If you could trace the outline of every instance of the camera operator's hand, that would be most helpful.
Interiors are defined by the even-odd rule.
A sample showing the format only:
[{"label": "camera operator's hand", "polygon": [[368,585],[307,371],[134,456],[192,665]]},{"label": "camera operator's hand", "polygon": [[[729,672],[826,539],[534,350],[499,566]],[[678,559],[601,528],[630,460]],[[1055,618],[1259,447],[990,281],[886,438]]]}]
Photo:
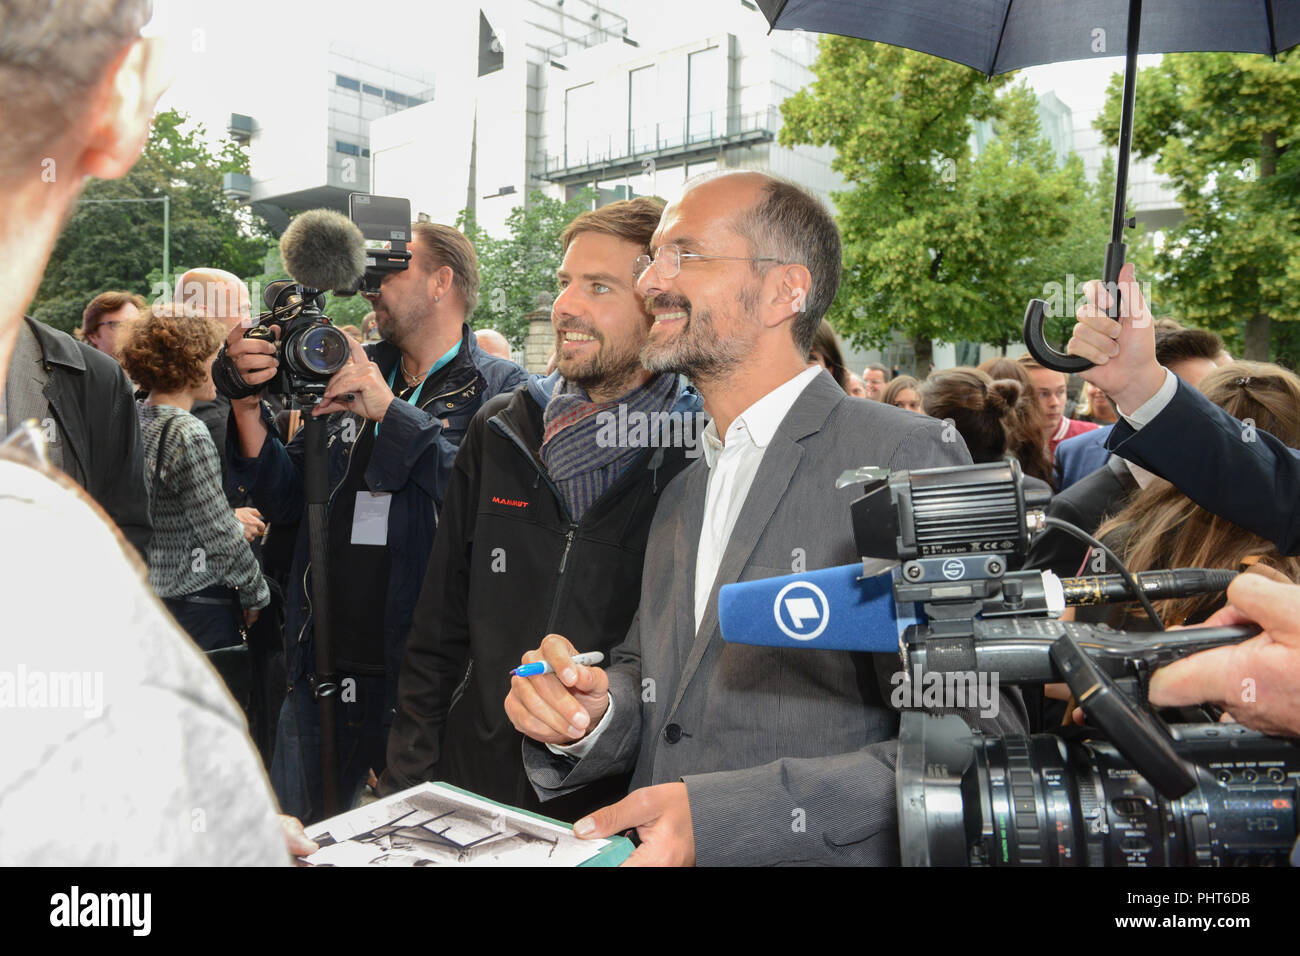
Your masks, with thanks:
[{"label": "camera operator's hand", "polygon": [[[225,355],[234,365],[243,381],[250,386],[260,386],[274,378],[278,371],[279,363],[276,355],[280,330],[272,325],[271,332],[275,341],[244,337],[247,330],[242,324],[237,324],[231,330],[226,340]],[[258,409],[261,401],[260,393],[240,399],[231,399],[234,408]]]},{"label": "camera operator's hand", "polygon": [[522,656],[521,663],[549,662],[554,672],[530,677],[511,677],[511,691],[505,701],[506,714],[517,731],[539,742],[560,745],[573,744],[598,724],[608,708],[608,676],[602,668],[576,664],[572,659],[578,652],[568,640],[552,633],[546,637],[539,648]]},{"label": "camera operator's hand", "polygon": [[348,341],[352,352],[350,361],[330,379],[321,402],[311,413],[316,417],[338,411],[352,411],[371,421],[381,422],[395,397],[376,363],[370,360],[361,344],[348,336]]},{"label": "camera operator's hand", "polygon": [[1204,622],[1206,626],[1227,626],[1255,622],[1265,628],[1261,634],[1242,643],[1210,649],[1165,666],[1152,674],[1148,699],[1156,706],[1181,706],[1211,702],[1225,709],[1235,720],[1254,729],[1281,735],[1300,736],[1300,585],[1278,583],[1260,574],[1241,574],[1227,588],[1228,605]]},{"label": "camera operator's hand", "polygon": [[1156,393],[1165,380],[1165,369],[1156,362],[1154,347],[1154,323],[1136,279],[1133,263],[1127,263],[1121,271],[1119,281],[1120,303],[1120,322],[1115,322],[1106,313],[1112,299],[1101,281],[1090,281],[1082,288],[1087,302],[1077,310],[1077,323],[1065,350],[1095,363],[1094,367],[1079,373],[1081,378],[1106,392],[1123,412],[1132,413]]}]

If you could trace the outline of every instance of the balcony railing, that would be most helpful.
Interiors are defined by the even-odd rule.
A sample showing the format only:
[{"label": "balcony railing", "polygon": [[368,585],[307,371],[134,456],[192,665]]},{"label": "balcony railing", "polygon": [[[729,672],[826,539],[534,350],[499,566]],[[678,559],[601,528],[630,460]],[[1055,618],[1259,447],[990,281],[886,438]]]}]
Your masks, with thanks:
[{"label": "balcony railing", "polygon": [[778,124],[778,110],[774,105],[762,110],[749,112],[715,110],[659,121],[654,124],[608,132],[579,142],[566,144],[564,152],[541,156],[537,168],[538,178],[559,182],[582,179],[595,169],[624,170],[651,160],[656,161],[705,153],[722,147],[773,140]]}]

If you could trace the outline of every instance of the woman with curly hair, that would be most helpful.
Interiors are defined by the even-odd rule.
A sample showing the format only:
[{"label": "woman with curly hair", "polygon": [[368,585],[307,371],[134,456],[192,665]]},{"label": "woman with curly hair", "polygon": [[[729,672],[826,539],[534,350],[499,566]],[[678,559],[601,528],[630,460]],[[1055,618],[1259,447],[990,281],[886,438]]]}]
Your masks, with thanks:
[{"label": "woman with curly hair", "polygon": [[269,600],[269,588],[222,490],[220,460],[206,426],[189,412],[195,402],[216,398],[210,368],[223,336],[221,326],[193,307],[176,304],[156,307],[136,322],[123,350],[122,361],[131,379],[149,392],[148,399],[137,402],[154,530],[148,552],[149,582],[177,621],[204,651],[238,644],[241,620],[249,625]]}]

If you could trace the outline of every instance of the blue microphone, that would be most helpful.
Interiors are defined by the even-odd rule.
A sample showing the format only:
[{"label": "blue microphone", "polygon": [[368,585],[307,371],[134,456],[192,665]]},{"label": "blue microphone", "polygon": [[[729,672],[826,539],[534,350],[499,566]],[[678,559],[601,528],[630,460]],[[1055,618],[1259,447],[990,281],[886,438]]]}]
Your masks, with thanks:
[{"label": "blue microphone", "polygon": [[888,570],[863,579],[860,563],[722,586],[719,596],[719,621],[724,641],[762,646],[898,653],[901,633],[909,626],[919,622],[916,604],[896,605],[893,592],[893,572]]}]

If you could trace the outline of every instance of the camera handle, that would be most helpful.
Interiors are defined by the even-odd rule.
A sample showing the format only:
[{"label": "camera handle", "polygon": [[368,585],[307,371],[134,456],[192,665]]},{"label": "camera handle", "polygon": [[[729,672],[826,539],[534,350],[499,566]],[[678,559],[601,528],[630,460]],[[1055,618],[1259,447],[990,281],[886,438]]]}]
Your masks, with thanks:
[{"label": "camera handle", "polygon": [[308,519],[314,659],[314,673],[311,681],[313,694],[319,707],[321,775],[325,817],[334,816],[343,809],[339,804],[339,784],[335,711],[338,679],[333,669],[331,635],[327,517],[329,486],[326,446],[327,416],[315,417],[308,413],[304,415],[305,447],[304,476],[306,510]]},{"label": "camera handle", "polygon": [[1050,653],[1053,663],[1065,679],[1072,693],[1089,718],[1093,720],[1125,758],[1166,798],[1175,799],[1184,795],[1195,786],[1195,778],[1175,751],[1167,734],[1135,707],[1079,646],[1074,637],[1067,633],[1053,641]]}]

